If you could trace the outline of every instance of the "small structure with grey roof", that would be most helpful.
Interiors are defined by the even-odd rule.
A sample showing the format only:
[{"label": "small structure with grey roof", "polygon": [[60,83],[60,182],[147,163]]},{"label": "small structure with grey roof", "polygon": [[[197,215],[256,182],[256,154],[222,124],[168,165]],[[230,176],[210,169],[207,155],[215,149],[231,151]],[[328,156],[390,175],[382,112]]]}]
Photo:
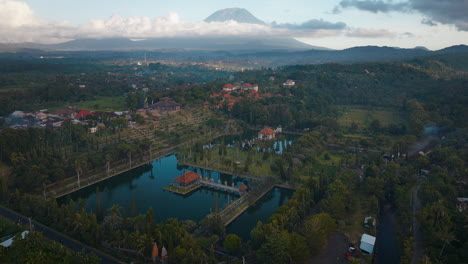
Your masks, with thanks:
[{"label": "small structure with grey roof", "polygon": [[150,108],[153,109],[159,110],[161,112],[171,112],[180,110],[181,106],[181,105],[173,101],[165,100],[164,101],[160,101],[154,104],[150,105]]},{"label": "small structure with grey roof", "polygon": [[374,247],[376,239],[376,237],[367,234],[363,234],[361,238],[360,247],[361,250],[366,253],[371,254],[372,254]]}]

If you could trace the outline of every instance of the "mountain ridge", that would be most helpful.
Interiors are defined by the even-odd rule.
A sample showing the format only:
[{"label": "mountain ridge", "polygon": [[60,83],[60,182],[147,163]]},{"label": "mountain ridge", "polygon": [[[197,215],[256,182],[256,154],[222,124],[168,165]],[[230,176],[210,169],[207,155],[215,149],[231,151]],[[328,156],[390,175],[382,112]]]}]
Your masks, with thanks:
[{"label": "mountain ridge", "polygon": [[247,10],[243,8],[225,8],[227,9],[222,9],[215,12],[209,16],[203,21],[208,22],[223,22],[231,20],[235,21],[239,23],[246,23],[253,24],[266,25],[266,23],[253,15]]},{"label": "mountain ridge", "polygon": [[285,38],[265,37],[261,38],[251,37],[244,37],[220,36],[218,37],[210,36],[204,37],[185,37],[163,38],[152,38],[139,41],[133,41],[127,38],[88,39],[78,39],[56,44],[48,44],[26,43],[9,44],[8,47],[15,46],[19,48],[29,48],[46,50],[67,51],[87,51],[120,50],[120,51],[143,50],[177,49],[198,50],[289,50],[291,51],[317,49],[325,49],[327,48],[318,47],[307,44],[291,38]]}]

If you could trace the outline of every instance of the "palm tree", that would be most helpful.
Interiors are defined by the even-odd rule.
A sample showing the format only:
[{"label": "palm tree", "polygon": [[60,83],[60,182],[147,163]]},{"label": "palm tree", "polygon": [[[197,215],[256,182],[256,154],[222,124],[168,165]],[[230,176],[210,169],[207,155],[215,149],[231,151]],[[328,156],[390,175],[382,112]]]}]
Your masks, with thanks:
[{"label": "palm tree", "polygon": [[129,160],[129,165],[131,169],[132,166],[132,152],[131,148],[129,148],[126,153]]},{"label": "palm tree", "polygon": [[110,168],[110,163],[112,159],[111,155],[109,153],[105,155],[106,166],[106,170],[107,176],[109,176]]},{"label": "palm tree", "polygon": [[437,237],[444,242],[443,247],[442,247],[438,258],[440,259],[446,246],[446,245],[455,240],[455,237],[452,231],[451,233],[446,225],[440,231],[435,234],[436,236]]},{"label": "palm tree", "polygon": [[82,157],[78,157],[74,162],[74,164],[73,165],[77,174],[77,177],[78,187],[80,187],[80,175],[83,171],[83,169],[87,164],[86,160]]}]

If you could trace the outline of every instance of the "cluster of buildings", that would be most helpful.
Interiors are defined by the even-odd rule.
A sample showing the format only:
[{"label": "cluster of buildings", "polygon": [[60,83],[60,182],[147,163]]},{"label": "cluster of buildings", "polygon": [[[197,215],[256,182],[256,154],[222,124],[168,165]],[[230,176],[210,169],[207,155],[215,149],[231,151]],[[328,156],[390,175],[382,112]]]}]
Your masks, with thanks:
[{"label": "cluster of buildings", "polygon": [[144,117],[145,119],[150,117],[158,119],[161,115],[175,113],[181,110],[181,104],[177,103],[173,101],[169,98],[162,98],[161,100],[155,103],[150,103],[152,104],[145,103],[144,108],[140,109],[137,110],[136,113]]},{"label": "cluster of buildings", "polygon": [[[55,111],[41,110],[37,112],[15,111],[6,118],[5,119],[6,123],[12,128],[45,127],[58,129],[57,128],[64,126],[65,122],[69,121],[75,124],[91,125],[89,129],[90,133],[95,133],[101,127],[105,127],[104,123],[118,117],[125,117],[130,123],[134,119],[129,111],[112,112],[100,111],[91,111],[84,109],[77,110],[74,105],[70,105],[68,109],[64,109]],[[137,110],[136,113],[141,115],[145,118],[151,117],[155,119],[159,118],[162,115],[169,113],[175,113],[181,109],[181,105],[167,98],[164,98],[156,103],[147,105],[144,109]],[[97,122],[89,122],[89,119],[95,120]],[[95,126],[92,124],[98,124]]]},{"label": "cluster of buildings", "polygon": [[70,121],[75,124],[79,124],[82,123],[87,124],[87,122],[82,121],[90,115],[94,115],[93,113],[87,110],[81,110],[67,109],[55,111],[51,112],[46,109],[36,112],[15,111],[6,118],[5,119],[11,128],[43,127],[55,128],[59,128],[63,125],[65,121]]},{"label": "cluster of buildings", "polygon": [[[210,95],[212,102],[205,102],[203,107],[208,107],[212,106],[216,108],[222,108],[225,104],[230,110],[238,102],[243,98],[249,98],[255,100],[264,98],[268,98],[276,96],[282,96],[281,94],[277,94],[267,93],[262,94],[258,92],[259,88],[257,84],[252,85],[247,83],[241,84],[236,83],[234,84],[225,84],[219,93],[215,93]],[[230,93],[234,91],[237,93]]]},{"label": "cluster of buildings", "polygon": [[257,86],[259,85],[255,84],[252,85],[248,83],[242,83],[244,84],[237,83],[233,83],[235,84],[226,84],[224,85],[222,90],[227,92],[236,91],[253,91],[258,92],[259,87]]}]

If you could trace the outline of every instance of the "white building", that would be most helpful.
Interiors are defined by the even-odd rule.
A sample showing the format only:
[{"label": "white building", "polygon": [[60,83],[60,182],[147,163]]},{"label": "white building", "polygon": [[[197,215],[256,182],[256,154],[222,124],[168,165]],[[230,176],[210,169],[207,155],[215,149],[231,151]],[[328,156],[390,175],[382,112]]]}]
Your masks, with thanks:
[{"label": "white building", "polygon": [[361,238],[360,247],[361,250],[365,252],[365,253],[372,254],[374,247],[376,239],[376,237],[370,235],[364,234],[363,234]]},{"label": "white building", "polygon": [[264,128],[258,133],[258,137],[259,139],[263,139],[270,140],[275,138],[276,132],[270,128]]},{"label": "white building", "polygon": [[285,86],[294,86],[295,85],[295,81],[290,79],[289,79],[284,83],[282,84]]}]

